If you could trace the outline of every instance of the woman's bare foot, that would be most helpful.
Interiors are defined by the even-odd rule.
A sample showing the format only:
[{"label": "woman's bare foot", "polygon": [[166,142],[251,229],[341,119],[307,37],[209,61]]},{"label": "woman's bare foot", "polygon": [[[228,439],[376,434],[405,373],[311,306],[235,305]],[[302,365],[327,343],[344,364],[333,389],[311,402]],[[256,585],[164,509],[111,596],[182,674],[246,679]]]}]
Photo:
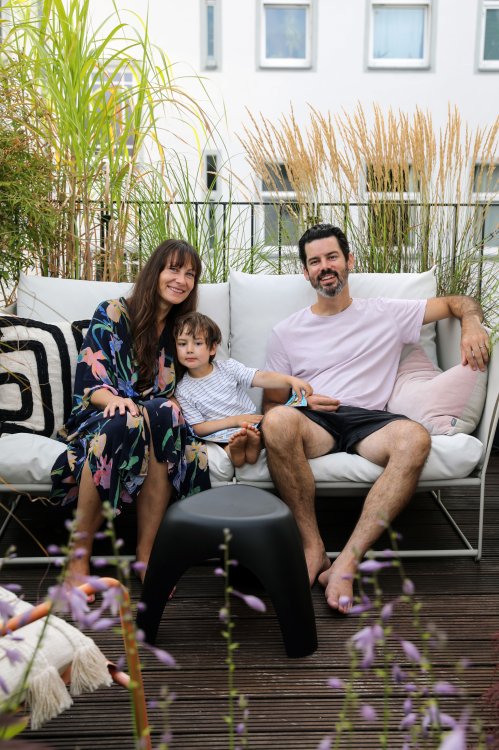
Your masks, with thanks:
[{"label": "woman's bare foot", "polygon": [[350,610],[353,604],[353,577],[356,569],[351,566],[343,566],[338,558],[329,569],[320,574],[318,578],[319,582],[325,589],[325,595],[327,603],[329,607],[338,611],[343,614],[347,614]]},{"label": "woman's bare foot", "polygon": [[243,423],[243,427],[247,429],[247,439],[245,457],[246,463],[250,464],[254,464],[257,462],[262,446],[262,438],[260,430],[254,425],[250,423]]},{"label": "woman's bare foot", "polygon": [[[89,556],[83,556],[81,557],[76,557],[69,561],[65,577],[65,583],[69,584],[70,586],[77,587],[87,582],[90,575]],[[95,594],[89,594],[86,601],[90,604],[95,601]]]},{"label": "woman's bare foot", "polygon": [[240,467],[245,463],[246,459],[245,454],[246,454],[247,430],[244,428],[229,438],[229,444],[226,449],[226,451],[235,467]]}]

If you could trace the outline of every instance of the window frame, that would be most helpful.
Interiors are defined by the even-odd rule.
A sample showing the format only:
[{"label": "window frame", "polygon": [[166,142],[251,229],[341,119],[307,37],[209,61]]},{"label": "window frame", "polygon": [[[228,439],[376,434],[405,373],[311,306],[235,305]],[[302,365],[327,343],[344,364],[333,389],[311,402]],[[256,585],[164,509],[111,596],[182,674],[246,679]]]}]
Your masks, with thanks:
[{"label": "window frame", "polygon": [[[296,192],[292,190],[265,189],[264,181],[260,176],[260,195],[262,203],[261,224],[263,235],[264,246],[270,250],[270,257],[273,261],[283,258],[294,257],[296,253],[296,247],[297,243],[289,244],[284,244],[283,239],[283,222],[286,218],[282,216],[286,206],[291,206],[298,205]],[[275,244],[266,243],[266,224],[267,220],[266,209],[268,207],[274,208],[277,214],[278,232]],[[274,167],[286,170],[284,162],[275,162]],[[289,179],[286,173],[286,179]]]},{"label": "window frame", "polygon": [[[262,69],[311,69],[313,65],[313,39],[314,17],[314,4],[315,0],[257,0],[259,3],[259,67]],[[301,59],[293,58],[268,58],[266,55],[266,7],[303,7],[306,11],[305,52],[305,57]]]},{"label": "window frame", "polygon": [[[433,0],[367,0],[369,4],[369,24],[367,58],[367,68],[377,70],[381,69],[388,70],[406,69],[419,71],[429,69],[431,65],[432,27],[432,8]],[[393,7],[402,8],[421,7],[425,11],[424,18],[423,45],[423,57],[418,59],[410,58],[374,58],[374,37],[375,31],[374,10],[379,7]]]},{"label": "window frame", "polygon": [[479,71],[499,71],[499,59],[495,60],[484,60],[484,53],[487,10],[497,10],[499,13],[499,0],[482,0],[479,10],[479,32],[478,36],[479,40],[478,45],[478,63],[477,67]]},{"label": "window frame", "polygon": [[[200,28],[201,36],[201,68],[205,70],[221,70],[221,0],[200,0],[201,6],[201,10],[200,14],[201,18]],[[213,45],[213,54],[210,55],[208,49],[208,9],[213,7],[213,32],[214,36]]]}]

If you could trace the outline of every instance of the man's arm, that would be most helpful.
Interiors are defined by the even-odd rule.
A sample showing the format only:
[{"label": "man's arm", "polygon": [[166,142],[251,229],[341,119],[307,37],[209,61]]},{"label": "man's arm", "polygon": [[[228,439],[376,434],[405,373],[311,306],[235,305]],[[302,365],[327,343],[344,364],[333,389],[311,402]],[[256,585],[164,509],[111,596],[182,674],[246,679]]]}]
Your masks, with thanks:
[{"label": "man's arm", "polygon": [[483,314],[481,307],[473,298],[465,296],[449,296],[432,298],[427,300],[423,324],[429,323],[451,317],[457,317],[461,322],[461,363],[464,365],[468,364],[474,369],[478,368],[483,371],[489,360],[489,337],[482,324]]}]

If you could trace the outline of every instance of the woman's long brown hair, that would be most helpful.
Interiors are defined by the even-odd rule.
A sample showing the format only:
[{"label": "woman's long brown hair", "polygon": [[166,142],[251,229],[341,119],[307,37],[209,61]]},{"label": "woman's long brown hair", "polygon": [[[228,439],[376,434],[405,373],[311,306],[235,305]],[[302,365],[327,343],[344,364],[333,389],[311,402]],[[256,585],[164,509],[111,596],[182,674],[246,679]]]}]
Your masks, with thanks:
[{"label": "woman's long brown hair", "polygon": [[165,324],[169,345],[169,352],[174,358],[175,367],[178,377],[178,366],[175,344],[172,333],[175,320],[178,316],[196,310],[198,284],[202,269],[200,257],[194,248],[188,243],[179,239],[169,239],[160,244],[151,255],[137,277],[131,294],[127,299],[127,305],[130,317],[131,329],[139,372],[138,387],[140,392],[153,384],[157,369],[158,337],[156,327],[157,322],[156,317],[158,306],[158,282],[159,276],[167,264],[180,267],[190,264],[195,274],[194,286],[187,299],[176,305],[172,305]]}]

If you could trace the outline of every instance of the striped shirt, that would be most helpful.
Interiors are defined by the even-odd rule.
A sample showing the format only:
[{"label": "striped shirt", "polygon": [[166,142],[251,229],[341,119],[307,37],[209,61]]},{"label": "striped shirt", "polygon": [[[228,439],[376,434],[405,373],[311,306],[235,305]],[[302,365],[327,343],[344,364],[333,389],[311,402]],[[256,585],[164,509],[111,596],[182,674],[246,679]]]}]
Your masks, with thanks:
[{"label": "striped shirt", "polygon": [[[201,378],[193,378],[187,371],[176,387],[175,395],[182,409],[183,414],[186,420],[190,425],[236,415],[255,413],[256,408],[253,402],[244,389],[250,387],[258,368],[250,368],[233,359],[213,361],[213,371],[208,375]],[[218,431],[202,438],[206,440],[215,440],[219,442],[227,442],[230,435],[240,431],[239,427]]]}]

